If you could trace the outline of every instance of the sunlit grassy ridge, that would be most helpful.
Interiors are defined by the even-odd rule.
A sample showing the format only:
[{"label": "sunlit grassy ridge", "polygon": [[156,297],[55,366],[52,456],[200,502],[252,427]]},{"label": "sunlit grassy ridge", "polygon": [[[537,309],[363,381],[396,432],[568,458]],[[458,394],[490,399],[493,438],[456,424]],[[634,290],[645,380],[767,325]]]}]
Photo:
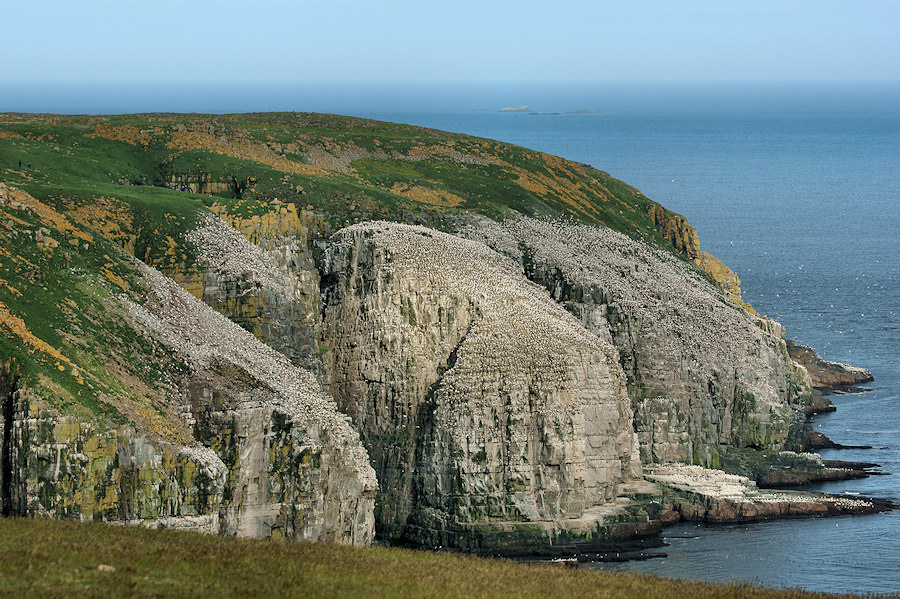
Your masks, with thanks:
[{"label": "sunlit grassy ridge", "polygon": [[0,217],[0,357],[16,361],[22,382],[69,412],[82,410],[142,426],[163,408],[161,374],[180,367],[124,324],[110,298],[121,293],[142,294],[131,255],[184,282],[200,271],[194,246],[184,236],[196,226],[198,213],[212,209],[253,239],[253,228],[288,208],[296,230],[324,237],[343,225],[368,219],[410,220],[443,228],[465,213],[476,213],[499,219],[514,213],[598,223],[675,252],[650,215],[664,210],[638,191],[600,171],[550,155],[491,140],[423,128],[330,115],[279,113],[232,115],[155,114],[110,116],[0,115],[0,182],[7,185]]},{"label": "sunlit grassy ridge", "polygon": [[592,223],[602,223],[631,236],[663,243],[646,211],[653,203],[634,189],[597,170],[550,155],[491,140],[416,127],[329,115],[279,113],[238,115],[143,115],[71,117],[0,114],[0,163],[5,181],[21,187],[42,200],[61,196],[73,201],[104,196],[120,197],[139,208],[153,223],[156,210],[182,214],[185,197],[159,187],[194,181],[201,191],[231,200],[241,192],[245,198],[302,202],[337,219],[398,218],[411,213],[438,215],[467,210],[501,218],[512,210],[531,216],[565,216]]},{"label": "sunlit grassy ridge", "polygon": [[364,549],[323,544],[290,543],[204,536],[195,534],[62,521],[4,519],[0,521],[0,594],[21,597],[117,597],[121,596],[236,597],[513,597],[644,598],[691,597],[697,599],[716,597],[769,598],[824,598],[832,595],[794,590],[771,590],[743,584],[720,585],[657,578],[634,574],[597,572],[455,554],[374,547]]}]

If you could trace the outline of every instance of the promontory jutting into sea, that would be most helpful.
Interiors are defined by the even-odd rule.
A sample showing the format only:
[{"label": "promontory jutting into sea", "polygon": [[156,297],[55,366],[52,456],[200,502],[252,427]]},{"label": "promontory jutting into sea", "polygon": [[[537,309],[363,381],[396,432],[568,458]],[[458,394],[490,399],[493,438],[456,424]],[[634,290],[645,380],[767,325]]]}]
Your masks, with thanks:
[{"label": "promontory jutting into sea", "polygon": [[[896,592],[900,585],[896,476],[900,468],[900,293],[896,263],[900,252],[900,86],[703,86],[598,86],[371,89],[353,96],[344,89],[264,88],[218,100],[198,88],[130,99],[87,89],[70,93],[70,104],[96,115],[0,114],[0,338],[3,406],[3,514],[123,522],[220,534],[366,545],[379,541],[504,555],[572,558],[583,566],[831,591]],[[43,111],[35,87],[12,100]],[[277,107],[317,112],[255,112]]]}]

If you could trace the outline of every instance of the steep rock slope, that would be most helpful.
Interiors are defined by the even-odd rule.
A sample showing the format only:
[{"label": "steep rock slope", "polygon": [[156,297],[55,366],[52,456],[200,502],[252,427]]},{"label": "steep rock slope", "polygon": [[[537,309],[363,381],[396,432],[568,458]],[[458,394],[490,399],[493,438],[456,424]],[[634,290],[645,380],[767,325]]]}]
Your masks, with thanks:
[{"label": "steep rock slope", "polygon": [[208,213],[198,213],[197,227],[184,236],[194,246],[202,272],[179,276],[181,286],[192,290],[205,303],[252,333],[256,337],[306,369],[317,371],[322,367],[319,354],[320,316],[319,274],[311,255],[305,222],[310,224],[308,215],[303,221],[291,204],[290,209],[277,206],[262,219],[242,219],[223,215],[231,224]]},{"label": "steep rock slope", "polygon": [[[335,234],[323,262],[324,332],[333,355],[331,390],[342,410],[350,414],[372,456],[381,486],[377,523],[383,535],[425,543],[478,548],[509,543],[509,536],[525,547],[532,533],[546,546],[548,536],[570,533],[584,541],[601,540],[605,516],[620,516],[613,502],[621,483],[641,476],[624,379],[607,332],[592,334],[522,275],[521,268],[483,245],[425,228],[381,222],[354,225]],[[552,523],[554,532],[532,526],[536,523]]]},{"label": "steep rock slope", "polygon": [[[372,512],[377,482],[355,431],[322,390],[313,373],[300,368],[188,294],[169,279],[120,252],[117,248],[26,193],[0,185],[0,217],[12,226],[2,228],[0,326],[4,356],[2,474],[3,513],[138,522],[152,526],[179,526],[208,532],[367,544],[373,536]],[[14,309],[16,298],[29,297],[27,311]],[[41,274],[29,281],[20,274],[36,270]],[[74,248],[77,241],[78,253],[62,252],[63,243]]]},{"label": "steep rock slope", "polygon": [[542,221],[522,217],[499,224],[482,218],[474,221],[463,234],[484,241],[522,263],[530,278],[549,289],[554,298],[579,317],[589,330],[612,336],[627,378],[644,462],[681,462],[717,466],[722,453],[732,447],[781,448],[796,425],[802,421],[801,408],[810,398],[810,381],[804,369],[795,365],[788,355],[780,325],[748,313],[729,300],[690,263],[610,230],[563,222]]}]

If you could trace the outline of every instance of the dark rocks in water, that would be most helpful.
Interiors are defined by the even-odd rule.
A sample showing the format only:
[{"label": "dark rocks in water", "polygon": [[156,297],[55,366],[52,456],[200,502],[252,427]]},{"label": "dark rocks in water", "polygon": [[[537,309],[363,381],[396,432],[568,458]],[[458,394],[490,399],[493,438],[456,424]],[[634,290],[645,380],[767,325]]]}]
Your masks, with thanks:
[{"label": "dark rocks in water", "polygon": [[872,449],[872,446],[866,445],[844,445],[833,441],[821,432],[811,430],[807,432],[804,444],[806,450],[810,450],[814,451],[820,449]]},{"label": "dark rocks in water", "polygon": [[864,469],[825,466],[827,467],[810,470],[786,470],[770,471],[762,474],[756,479],[761,488],[774,488],[800,486],[817,483],[866,478],[872,473]]},{"label": "dark rocks in water", "polygon": [[816,414],[832,412],[836,411],[836,408],[831,400],[823,395],[820,391],[814,390],[811,397],[810,403],[805,408],[805,412],[808,417]]},{"label": "dark rocks in water", "polygon": [[867,474],[882,474],[879,472],[874,472],[873,470],[882,466],[876,463],[835,460],[823,460],[823,464],[828,468],[863,471]]},{"label": "dark rocks in water", "polygon": [[[797,448],[803,451],[771,451],[755,450],[750,448],[732,449],[723,457],[722,467],[725,472],[748,477],[760,487],[769,489],[862,478],[879,473],[872,470],[877,464],[823,460],[817,454],[804,452],[813,448],[805,443]],[[821,443],[832,442],[823,435],[810,430],[806,434]]]}]

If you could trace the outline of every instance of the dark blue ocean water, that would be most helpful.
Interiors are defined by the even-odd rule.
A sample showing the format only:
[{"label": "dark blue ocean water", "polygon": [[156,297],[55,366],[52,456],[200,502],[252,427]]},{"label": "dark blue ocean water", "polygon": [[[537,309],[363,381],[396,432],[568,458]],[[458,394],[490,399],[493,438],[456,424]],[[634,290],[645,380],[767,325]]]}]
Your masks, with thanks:
[{"label": "dark blue ocean water", "polygon": [[[286,110],[330,112],[415,124],[503,140],[591,164],[641,189],[647,196],[684,215],[699,230],[701,247],[717,256],[741,276],[745,298],[761,312],[783,323],[790,338],[815,347],[825,358],[867,367],[877,379],[864,393],[833,397],[838,412],[816,417],[815,425],[839,444],[874,446],[872,450],[823,451],[824,458],[878,462],[891,475],[819,486],[819,490],[888,497],[900,503],[900,221],[900,84],[736,84],[498,85],[492,86],[430,85],[309,86],[295,85],[218,86],[0,85],[0,111],[88,113],[158,111],[231,112]],[[668,558],[597,567],[701,579],[751,581],[770,586],[797,586],[815,590],[900,593],[900,512],[875,516],[787,521],[725,527],[682,525],[666,530]],[[496,112],[496,108],[529,104],[535,114]],[[602,114],[564,114],[568,111],[602,109]]]}]

